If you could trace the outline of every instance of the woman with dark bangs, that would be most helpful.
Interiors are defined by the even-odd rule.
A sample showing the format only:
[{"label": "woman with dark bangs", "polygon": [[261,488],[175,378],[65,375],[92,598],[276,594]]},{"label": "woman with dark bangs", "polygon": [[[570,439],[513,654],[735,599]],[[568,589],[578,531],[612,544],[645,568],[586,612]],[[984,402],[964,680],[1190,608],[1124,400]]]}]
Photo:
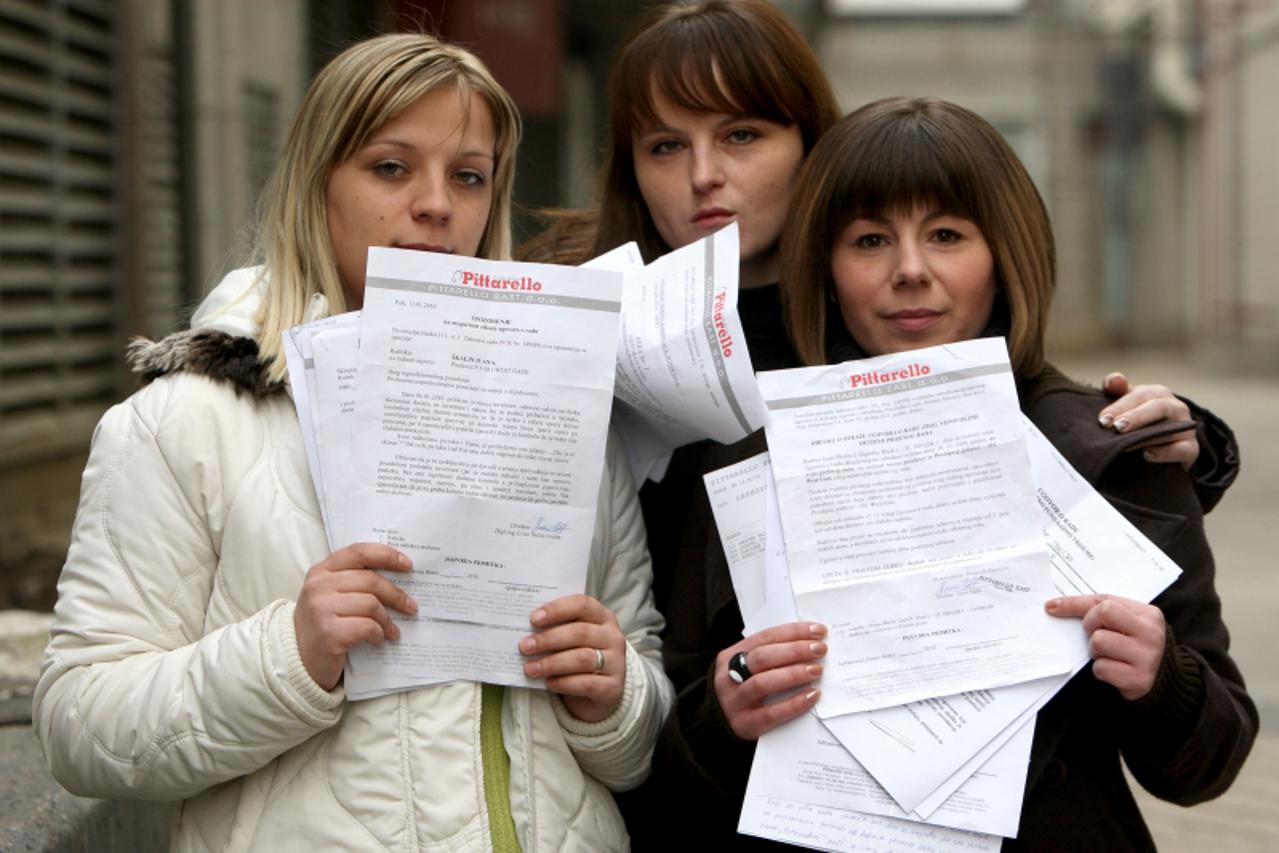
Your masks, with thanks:
[{"label": "woman with dark bangs", "polygon": [[1219,796],[1233,783],[1255,739],[1259,717],[1229,650],[1199,498],[1189,477],[1176,466],[1153,464],[1130,451],[1161,425],[1119,434],[1090,427],[1101,395],[1064,377],[1044,360],[1044,332],[1055,282],[1053,233],[1042,200],[1016,155],[990,123],[962,107],[930,99],[891,98],[862,107],[830,131],[813,152],[799,178],[782,252],[787,323],[804,364],[819,365],[990,336],[1006,337],[1023,411],[1080,473],[1184,570],[1180,578],[1151,604],[1113,596],[1074,596],[1050,600],[1045,607],[1052,616],[1082,619],[1094,664],[1074,677],[1038,714],[1018,838],[1005,841],[1004,850],[1153,850],[1153,842],[1124,779],[1120,758],[1137,781],[1158,798],[1187,806]]},{"label": "woman with dark bangs", "polygon": [[[840,108],[815,55],[785,15],[763,0],[712,0],[656,8],[617,56],[609,83],[610,131],[598,210],[554,213],[550,230],[521,248],[522,259],[577,264],[633,239],[647,262],[736,221],[741,237],[739,312],[755,370],[790,368],[800,363],[782,323],[778,245],[799,170],[818,139],[840,119]],[[651,779],[642,789],[620,798],[636,850],[670,842],[670,824],[737,849],[751,841],[734,833],[757,736],[811,708],[817,693],[809,689],[781,702],[765,704],[773,694],[812,683],[820,674],[824,629],[797,622],[742,639],[743,626],[701,476],[764,450],[762,432],[729,447],[706,441],[678,450],[662,482],[646,484],[641,496],[653,559],[655,600],[666,621],[662,658],[680,696],[659,743]],[[1101,411],[1103,425],[1128,431],[1162,419],[1189,420],[1188,408],[1165,388],[1142,386]],[[1205,461],[1230,458],[1204,475],[1206,501],[1214,501],[1234,475],[1231,439],[1225,431],[1221,451],[1205,444]],[[1189,466],[1200,452],[1194,431],[1185,431],[1146,451],[1156,459]],[[740,687],[730,677],[728,662],[742,652],[756,676]]]}]

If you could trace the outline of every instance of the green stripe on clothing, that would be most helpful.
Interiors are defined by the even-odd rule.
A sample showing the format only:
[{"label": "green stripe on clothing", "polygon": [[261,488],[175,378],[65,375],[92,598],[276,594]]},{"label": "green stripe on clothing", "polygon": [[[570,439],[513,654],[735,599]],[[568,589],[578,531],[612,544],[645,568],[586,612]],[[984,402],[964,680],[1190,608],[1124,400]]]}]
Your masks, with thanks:
[{"label": "green stripe on clothing", "polygon": [[501,715],[504,686],[482,683],[480,733],[484,793],[494,853],[517,853],[521,851],[512,817],[509,795],[510,783],[510,761],[505,749],[501,727]]}]

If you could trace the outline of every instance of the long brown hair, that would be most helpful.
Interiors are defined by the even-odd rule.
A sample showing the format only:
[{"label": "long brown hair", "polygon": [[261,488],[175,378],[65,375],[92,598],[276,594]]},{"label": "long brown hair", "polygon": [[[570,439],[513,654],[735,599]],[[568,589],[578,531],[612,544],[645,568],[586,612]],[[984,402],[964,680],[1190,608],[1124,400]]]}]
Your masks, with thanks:
[{"label": "long brown hair", "polygon": [[898,97],[877,101],[860,108],[827,132],[807,159],[794,190],[781,249],[781,282],[788,332],[804,364],[825,364],[827,317],[835,294],[830,262],[834,244],[849,222],[928,204],[975,222],[993,254],[997,284],[1012,320],[1007,341],[1013,366],[1018,375],[1037,376],[1043,365],[1044,336],[1055,279],[1055,247],[1047,210],[1028,173],[1009,145],[991,124],[968,109],[936,99]]},{"label": "long brown hair", "polygon": [[520,248],[520,257],[569,263],[580,262],[635,239],[648,262],[672,249],[661,239],[640,193],[633,164],[632,134],[658,124],[653,96],[656,90],[675,105],[693,112],[756,116],[782,125],[799,127],[805,153],[811,150],[822,133],[840,118],[840,108],[815,54],[786,15],[764,0],[708,0],[690,5],[666,5],[652,10],[616,57],[609,79],[609,143],[600,179],[599,211],[564,211],[549,214],[549,231]]}]

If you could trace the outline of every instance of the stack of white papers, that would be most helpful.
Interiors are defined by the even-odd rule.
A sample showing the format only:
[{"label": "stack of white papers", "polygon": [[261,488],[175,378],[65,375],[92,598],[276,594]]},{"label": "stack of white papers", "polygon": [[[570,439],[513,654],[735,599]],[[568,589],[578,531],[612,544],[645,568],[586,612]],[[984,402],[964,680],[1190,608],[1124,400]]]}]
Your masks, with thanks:
[{"label": "stack of white papers", "polygon": [[644,266],[631,243],[578,268],[491,261],[371,247],[362,310],[295,327],[286,335],[285,350],[307,456],[332,550],[356,542],[381,542],[398,548],[414,561],[412,573],[390,577],[420,603],[417,617],[391,614],[403,633],[397,643],[355,647],[348,655],[344,686],[352,700],[459,678],[532,687],[516,645],[535,606],[583,589],[610,413],[616,419],[637,481],[660,476],[674,447],[705,438],[733,441],[761,427],[766,415],[737,315],[738,236],[735,225]]},{"label": "stack of white papers", "polygon": [[1045,616],[1042,604],[1052,596],[1105,592],[1148,601],[1179,577],[1180,570],[1085,482],[1018,411],[1003,342],[975,341],[828,367],[760,375],[769,408],[769,453],[707,476],[706,481],[748,633],[796,619],[821,621],[830,628],[823,694],[816,710],[761,737],[739,828],[746,833],[829,850],[915,850],[922,837],[936,850],[994,850],[1017,830],[1036,713],[1088,660],[1082,625]]},{"label": "stack of white papers", "polygon": [[363,311],[290,330],[286,353],[314,482],[333,549],[355,542],[382,542],[409,555],[414,570],[390,578],[420,602],[416,617],[395,616],[402,639],[377,648],[360,644],[349,652],[344,686],[352,700],[457,678],[538,687],[524,675],[517,640],[530,630],[529,613],[549,600],[584,590],[611,404],[623,282],[620,272],[485,261],[437,254],[373,248],[369,252]]}]

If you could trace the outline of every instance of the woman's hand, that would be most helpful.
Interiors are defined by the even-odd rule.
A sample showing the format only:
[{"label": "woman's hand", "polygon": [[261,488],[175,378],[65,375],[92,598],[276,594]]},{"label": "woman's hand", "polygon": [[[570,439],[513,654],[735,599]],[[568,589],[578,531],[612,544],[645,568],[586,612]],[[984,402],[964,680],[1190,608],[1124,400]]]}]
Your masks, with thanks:
[{"label": "woman's hand", "polygon": [[519,641],[520,652],[527,656],[544,655],[524,665],[525,674],[531,678],[545,677],[548,689],[562,696],[566,707],[574,717],[587,722],[598,722],[612,714],[621,704],[626,672],[626,640],[612,611],[592,596],[577,594],[557,599],[532,612],[530,622],[540,631]]},{"label": "woman's hand", "polygon": [[391,547],[379,544],[363,543],[341,548],[308,570],[294,613],[294,621],[300,656],[307,671],[315,682],[325,690],[333,690],[341,676],[348,650],[362,641],[379,647],[384,641],[398,639],[401,631],[390,621],[388,607],[409,615],[417,613],[417,603],[397,586],[378,574],[377,570],[407,571],[412,568],[409,559]]},{"label": "woman's hand", "polygon": [[[1184,402],[1174,396],[1168,387],[1160,385],[1141,385],[1131,388],[1123,373],[1110,373],[1103,380],[1103,389],[1106,395],[1117,399],[1098,414],[1101,425],[1121,433],[1164,420],[1192,420],[1189,408]],[[1141,445],[1144,456],[1148,461],[1158,463],[1178,463],[1187,472],[1198,458],[1199,448],[1195,430],[1189,429]]]},{"label": "woman's hand", "polygon": [[1061,618],[1082,618],[1084,628],[1089,637],[1089,654],[1094,659],[1093,672],[1096,678],[1117,688],[1122,697],[1130,701],[1142,698],[1152,690],[1164,654],[1166,635],[1166,622],[1159,608],[1130,599],[1108,595],[1085,595],[1051,599],[1044,607],[1048,613]]},{"label": "woman's hand", "polygon": [[[766,732],[810,709],[819,698],[820,689],[803,690],[795,695],[767,703],[779,695],[797,688],[806,688],[822,674],[822,666],[818,661],[825,656],[828,647],[820,640],[827,633],[824,626],[807,622],[797,622],[765,629],[720,652],[716,660],[713,683],[716,697],[733,732],[740,738],[753,741]],[[739,683],[730,676],[729,663],[738,652],[745,653],[749,677]]]}]

